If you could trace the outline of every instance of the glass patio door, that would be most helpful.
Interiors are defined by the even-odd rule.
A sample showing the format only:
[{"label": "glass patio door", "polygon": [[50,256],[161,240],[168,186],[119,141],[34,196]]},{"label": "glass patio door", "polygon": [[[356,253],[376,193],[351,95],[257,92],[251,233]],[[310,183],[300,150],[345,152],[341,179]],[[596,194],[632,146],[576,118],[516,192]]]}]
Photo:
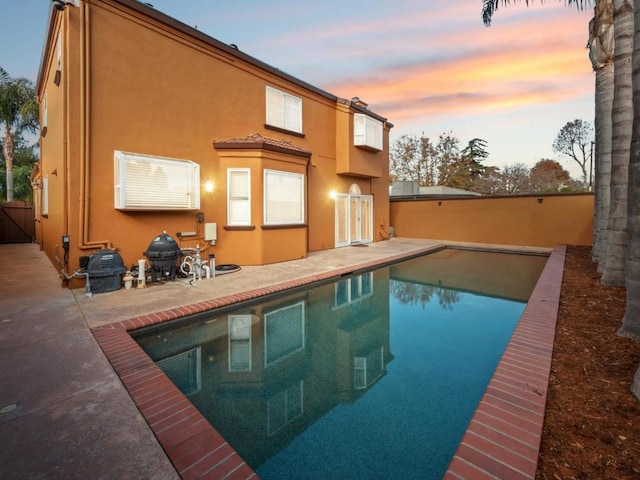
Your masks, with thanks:
[{"label": "glass patio door", "polygon": [[360,196],[350,196],[350,214],[349,243],[361,243],[361,200]]},{"label": "glass patio door", "polygon": [[341,247],[356,243],[368,243],[373,241],[373,197],[369,195],[336,194],[335,199],[335,247]]}]

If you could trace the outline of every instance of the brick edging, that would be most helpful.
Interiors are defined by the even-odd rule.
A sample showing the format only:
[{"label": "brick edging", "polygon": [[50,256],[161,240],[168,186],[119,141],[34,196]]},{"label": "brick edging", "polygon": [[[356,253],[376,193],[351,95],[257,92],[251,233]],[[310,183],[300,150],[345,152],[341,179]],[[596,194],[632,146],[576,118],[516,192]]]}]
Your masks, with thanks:
[{"label": "brick edging", "polygon": [[326,280],[411,258],[442,249],[443,245],[436,245],[348,267],[341,268],[266,287],[144,315],[96,327],[91,330],[95,338],[182,479],[258,479],[256,474],[150,358],[128,333],[129,331],[210,310]]},{"label": "brick edging", "polygon": [[[499,364],[471,421],[446,474],[446,479],[534,479],[544,413],[566,247],[560,246],[554,249],[541,275]],[[218,308],[322,281],[363,270],[379,267],[443,249],[444,245],[435,245],[410,252],[317,274],[267,287],[131,318],[91,329],[97,341],[180,475],[182,479],[209,478],[257,479],[253,471],[146,354],[130,335],[129,331],[212,309]]]},{"label": "brick edging", "polygon": [[508,345],[450,464],[444,479],[453,480],[505,479],[514,480],[535,479],[545,408],[566,251],[565,245],[554,248],[536,285]]}]

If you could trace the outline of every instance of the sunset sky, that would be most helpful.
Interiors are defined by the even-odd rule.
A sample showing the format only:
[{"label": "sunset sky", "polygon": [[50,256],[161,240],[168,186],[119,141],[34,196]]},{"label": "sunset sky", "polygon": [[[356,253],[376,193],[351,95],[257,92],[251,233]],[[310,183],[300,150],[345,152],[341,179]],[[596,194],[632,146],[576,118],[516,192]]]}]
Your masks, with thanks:
[{"label": "sunset sky", "polygon": [[[371,109],[393,123],[391,142],[404,134],[426,135],[436,142],[439,134],[448,131],[461,140],[461,148],[474,137],[486,140],[490,155],[484,164],[500,166],[520,162],[531,166],[542,158],[555,158],[576,177],[579,171],[573,162],[554,153],[550,146],[564,123],[578,118],[593,122],[594,78],[588,56],[588,23],[593,14],[592,7],[582,13],[560,1],[534,2],[528,7],[513,4],[499,9],[490,28],[484,27],[480,18],[482,0],[368,0],[326,0],[311,2],[288,0],[237,0],[224,2],[208,0],[148,0],[155,8],[223,42],[236,44],[240,50],[288,73],[338,96],[349,99],[356,96],[368,103]],[[23,76],[35,80],[42,50],[50,0],[3,0],[0,12],[0,64],[12,77]]]}]

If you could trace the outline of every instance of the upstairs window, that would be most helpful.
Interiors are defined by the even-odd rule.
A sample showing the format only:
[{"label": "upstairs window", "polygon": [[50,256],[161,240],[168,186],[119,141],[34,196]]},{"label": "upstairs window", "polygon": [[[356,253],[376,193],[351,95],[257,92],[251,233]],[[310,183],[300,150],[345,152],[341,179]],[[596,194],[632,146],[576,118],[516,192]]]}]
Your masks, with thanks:
[{"label": "upstairs window", "polygon": [[42,189],[41,196],[42,194],[41,213],[42,216],[48,216],[49,196],[49,186],[48,175],[45,175],[42,180]]},{"label": "upstairs window", "polygon": [[379,150],[383,150],[383,126],[382,122],[364,114],[354,114],[354,146],[368,147],[372,149]]},{"label": "upstairs window", "polygon": [[60,81],[62,66],[62,36],[60,31],[57,36],[56,49],[56,54],[57,58],[56,65],[56,70],[54,78],[54,83],[59,86]]},{"label": "upstairs window", "polygon": [[45,136],[47,131],[48,117],[48,98],[47,91],[45,90],[42,101],[42,113],[41,124],[42,122],[41,129],[41,136]]},{"label": "upstairs window", "polygon": [[302,99],[267,86],[266,89],[266,123],[271,126],[287,130],[298,133],[302,133]]},{"label": "upstairs window", "polygon": [[251,224],[250,173],[250,169],[227,169],[228,197],[228,225],[237,226],[247,226]]},{"label": "upstairs window", "polygon": [[115,151],[114,160],[114,186],[115,208],[121,210],[195,210],[200,208],[200,171],[199,166],[196,162],[147,155]]}]

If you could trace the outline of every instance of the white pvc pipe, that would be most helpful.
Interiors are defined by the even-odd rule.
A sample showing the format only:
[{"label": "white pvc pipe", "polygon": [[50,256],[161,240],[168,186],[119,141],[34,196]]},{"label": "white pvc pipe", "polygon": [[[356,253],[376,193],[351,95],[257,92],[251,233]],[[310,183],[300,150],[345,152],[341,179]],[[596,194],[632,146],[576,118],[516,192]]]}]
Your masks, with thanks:
[{"label": "white pvc pipe", "polygon": [[144,259],[140,259],[139,261],[138,259],[138,271],[137,284],[137,288],[142,288],[146,287],[146,272],[145,261]]}]

